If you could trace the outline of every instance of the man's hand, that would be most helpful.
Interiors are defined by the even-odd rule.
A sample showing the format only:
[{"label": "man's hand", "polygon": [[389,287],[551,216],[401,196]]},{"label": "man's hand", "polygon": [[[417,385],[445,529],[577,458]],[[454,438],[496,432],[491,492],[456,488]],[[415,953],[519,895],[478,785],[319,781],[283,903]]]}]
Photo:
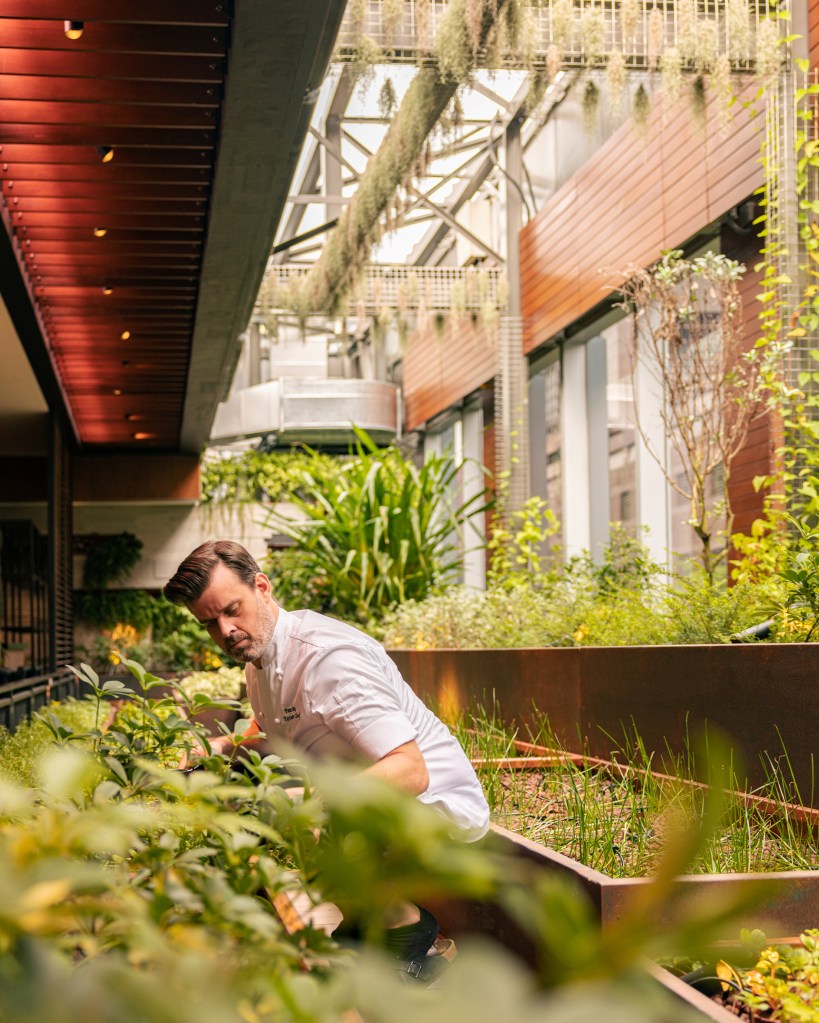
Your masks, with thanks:
[{"label": "man's hand", "polygon": [[[196,761],[206,757],[210,755],[204,745],[199,743],[184,751],[177,766],[178,770],[186,770],[194,765]],[[232,748],[232,736],[222,736],[209,741],[211,753],[224,753],[227,748]]]},{"label": "man's hand", "polygon": [[[224,734],[208,740],[212,754],[232,754],[235,749],[243,744],[254,745],[250,740],[256,737],[263,737],[258,722],[253,718],[246,729],[240,733]],[[205,747],[201,744],[196,744],[189,751],[185,751],[178,765],[178,770],[185,770],[189,767],[193,766],[193,762],[209,755]]]}]

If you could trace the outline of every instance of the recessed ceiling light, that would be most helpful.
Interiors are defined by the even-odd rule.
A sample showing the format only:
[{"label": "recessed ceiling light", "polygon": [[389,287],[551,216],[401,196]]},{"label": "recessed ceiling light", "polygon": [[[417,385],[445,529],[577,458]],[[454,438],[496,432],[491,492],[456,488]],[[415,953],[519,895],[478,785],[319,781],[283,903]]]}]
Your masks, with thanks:
[{"label": "recessed ceiling light", "polygon": [[156,434],[145,432],[137,432],[132,435],[135,440],[142,440],[151,439],[157,436]]},{"label": "recessed ceiling light", "polygon": [[122,390],[120,389],[114,389],[112,393],[114,394],[112,395],[118,396],[122,395]]},{"label": "recessed ceiling light", "polygon": [[84,22],[81,20],[71,19],[64,21],[64,32],[67,38],[71,40],[77,40],[82,36],[84,29]]},{"label": "recessed ceiling light", "polygon": [[98,145],[94,147],[97,154],[103,163],[109,163],[113,159],[115,151],[113,147],[104,145]]},{"label": "recessed ceiling light", "polygon": [[124,330],[121,334],[121,340],[125,341],[131,338],[131,332],[128,330]]},{"label": "recessed ceiling light", "polygon": [[102,291],[104,295],[108,295],[112,294],[113,290],[111,286],[107,284],[103,284]]},{"label": "recessed ceiling light", "polygon": [[106,228],[95,227],[93,230],[94,237],[101,238],[105,236],[107,232]]}]

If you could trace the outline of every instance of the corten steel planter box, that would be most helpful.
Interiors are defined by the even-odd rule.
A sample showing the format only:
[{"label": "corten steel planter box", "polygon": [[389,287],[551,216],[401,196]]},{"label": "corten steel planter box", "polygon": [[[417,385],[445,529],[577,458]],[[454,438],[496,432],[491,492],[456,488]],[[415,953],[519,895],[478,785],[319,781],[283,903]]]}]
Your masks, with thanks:
[{"label": "corten steel planter box", "polygon": [[751,787],[765,783],[765,773],[760,753],[778,759],[785,748],[803,805],[819,806],[819,786],[814,790],[814,762],[819,714],[819,644],[754,644],[734,645],[454,650],[390,650],[390,655],[414,690],[446,712],[491,705],[495,697],[502,720],[524,729],[542,714],[547,715],[553,731],[566,750],[581,752],[584,742],[589,754],[608,759],[627,732],[638,733],[647,751],[684,753],[687,736],[695,736],[705,727],[728,734]]},{"label": "corten steel planter box", "polygon": [[[630,896],[636,894],[633,887],[648,884],[648,880],[620,881],[610,878],[494,825],[488,841],[493,847],[526,860],[534,868],[558,873],[570,879],[587,893],[603,928],[613,926],[621,918]],[[499,943],[532,968],[537,964],[537,950],[532,938],[513,921],[500,906],[492,902],[477,902],[461,899],[453,899],[436,902],[424,902],[440,921],[444,933],[456,939],[476,935],[486,936]],[[669,995],[669,1020],[699,1018],[717,1023],[736,1023],[737,1017],[717,1002],[702,994],[650,961],[645,959],[645,969]],[[671,913],[660,921],[660,926],[675,926]],[[687,894],[685,890],[677,910],[684,915]],[[689,881],[699,881],[699,878],[680,878],[683,887]],[[736,929],[728,937],[732,942],[737,938]],[[769,916],[771,922],[777,917]],[[819,897],[815,904],[819,908]]]},{"label": "corten steel planter box", "polygon": [[[772,942],[794,939],[805,929],[819,926],[819,871],[783,871],[767,873],[683,875],[674,881],[672,893],[666,904],[653,909],[655,922],[661,928],[673,931],[692,909],[705,906],[716,908],[722,903],[730,902],[741,893],[751,907],[741,919],[727,921],[722,932],[715,934],[715,940],[736,942],[740,927],[761,928]],[[493,826],[493,839],[504,851],[531,862],[552,873],[571,879],[586,891],[603,931],[617,926],[628,912],[630,905],[640,889],[651,883],[651,878],[612,878],[553,850],[497,826]]]}]

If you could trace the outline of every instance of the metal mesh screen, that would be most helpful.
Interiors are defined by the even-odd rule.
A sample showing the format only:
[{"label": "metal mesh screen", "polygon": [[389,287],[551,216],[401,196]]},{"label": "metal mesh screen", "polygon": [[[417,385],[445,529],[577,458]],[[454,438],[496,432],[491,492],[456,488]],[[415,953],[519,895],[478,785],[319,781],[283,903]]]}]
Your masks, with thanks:
[{"label": "metal mesh screen", "polygon": [[[819,100],[809,87],[817,81],[816,70],[807,75],[798,70],[781,74],[777,90],[770,89],[767,109],[766,156],[768,167],[765,197],[768,225],[767,243],[772,249],[771,261],[775,269],[773,290],[781,304],[783,334],[797,325],[797,316],[805,301],[807,286],[817,283],[813,274],[817,268],[808,251],[806,240],[814,232],[810,222],[819,223],[813,204],[819,203],[819,175],[816,168],[806,167],[800,184],[798,162],[804,155],[806,145],[817,139],[817,117],[819,113]],[[819,346],[819,330],[806,323],[804,336],[792,337],[792,347],[786,356],[785,371],[787,382],[794,386],[800,385],[800,374],[819,370],[819,366],[809,353]]]},{"label": "metal mesh screen", "polygon": [[502,316],[497,344],[497,368],[495,380],[496,472],[505,474],[508,481],[506,500],[506,511],[515,511],[522,508],[529,495],[530,468],[529,463],[528,390],[528,363],[522,352],[522,318],[513,316]]}]

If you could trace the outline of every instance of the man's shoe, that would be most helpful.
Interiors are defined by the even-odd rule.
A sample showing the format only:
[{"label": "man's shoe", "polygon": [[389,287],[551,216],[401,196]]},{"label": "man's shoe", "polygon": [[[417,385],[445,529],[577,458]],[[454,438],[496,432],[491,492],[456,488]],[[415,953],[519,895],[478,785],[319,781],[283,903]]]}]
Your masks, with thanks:
[{"label": "man's shoe", "polygon": [[398,964],[398,969],[402,976],[430,984],[438,979],[457,955],[457,951],[454,940],[439,936],[425,955],[412,957]]}]

